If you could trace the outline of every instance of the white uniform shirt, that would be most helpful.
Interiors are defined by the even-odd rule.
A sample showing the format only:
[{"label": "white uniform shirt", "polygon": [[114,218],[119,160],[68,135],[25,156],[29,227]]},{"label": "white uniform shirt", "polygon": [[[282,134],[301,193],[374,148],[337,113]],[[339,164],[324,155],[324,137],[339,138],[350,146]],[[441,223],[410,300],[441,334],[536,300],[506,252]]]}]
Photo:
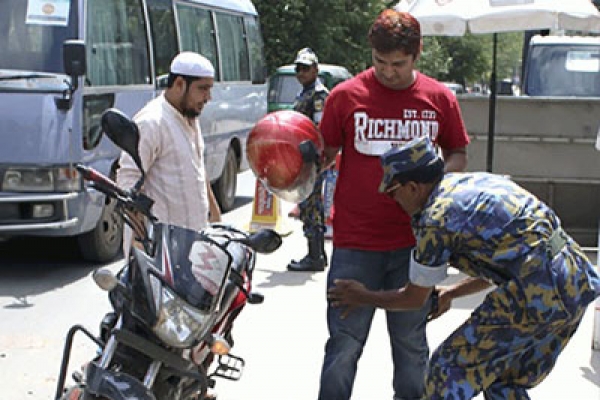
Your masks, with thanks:
[{"label": "white uniform shirt", "polygon": [[[207,227],[209,209],[204,160],[204,143],[197,118],[191,123],[161,95],[151,101],[135,115],[134,120],[139,127],[140,135],[139,152],[143,167],[146,172],[146,179],[142,191],[155,201],[152,211],[159,221],[196,230],[201,230]],[[123,151],[120,161],[120,167],[117,174],[117,183],[124,188],[131,188],[140,177],[140,173],[131,157]],[[127,254],[130,244],[130,232],[126,232],[124,248]]]}]

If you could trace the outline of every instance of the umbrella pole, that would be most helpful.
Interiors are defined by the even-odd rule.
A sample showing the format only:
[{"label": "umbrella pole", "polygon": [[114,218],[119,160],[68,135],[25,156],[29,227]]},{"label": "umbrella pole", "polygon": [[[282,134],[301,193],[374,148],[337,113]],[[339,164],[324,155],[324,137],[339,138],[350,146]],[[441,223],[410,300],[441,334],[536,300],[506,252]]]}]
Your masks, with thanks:
[{"label": "umbrella pole", "polygon": [[486,172],[493,172],[493,156],[494,146],[495,124],[496,99],[497,85],[496,73],[497,49],[497,33],[493,33],[493,48],[492,71],[490,82],[491,90],[489,104],[488,136],[487,151],[487,163]]}]

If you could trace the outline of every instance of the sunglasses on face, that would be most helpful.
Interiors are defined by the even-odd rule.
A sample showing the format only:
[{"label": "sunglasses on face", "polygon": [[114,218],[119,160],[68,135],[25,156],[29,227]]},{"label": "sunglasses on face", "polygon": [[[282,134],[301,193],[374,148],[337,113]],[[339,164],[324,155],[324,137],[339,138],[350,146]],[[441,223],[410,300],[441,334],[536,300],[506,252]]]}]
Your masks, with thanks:
[{"label": "sunglasses on face", "polygon": [[310,70],[311,66],[305,65],[298,65],[295,67],[295,71],[296,73],[303,72]]},{"label": "sunglasses on face", "polygon": [[394,194],[397,189],[403,185],[401,183],[397,183],[386,190],[385,190],[384,194],[393,199],[394,198]]}]

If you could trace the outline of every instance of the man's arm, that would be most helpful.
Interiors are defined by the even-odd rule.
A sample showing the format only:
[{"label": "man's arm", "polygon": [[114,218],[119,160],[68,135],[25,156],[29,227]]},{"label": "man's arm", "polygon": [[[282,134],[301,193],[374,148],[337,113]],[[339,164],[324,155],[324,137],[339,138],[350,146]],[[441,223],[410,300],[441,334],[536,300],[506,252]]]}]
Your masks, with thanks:
[{"label": "man's arm", "polygon": [[209,222],[213,223],[221,221],[221,211],[215,196],[212,190],[212,187],[208,178],[208,174],[205,172],[206,179],[206,183],[207,193],[209,205]]},{"label": "man's arm", "polygon": [[355,308],[362,306],[371,306],[391,311],[413,310],[422,308],[431,294],[433,287],[422,287],[409,283],[404,287],[397,290],[383,291],[373,291],[369,290],[362,284],[353,280],[346,280],[338,279],[334,281],[334,286],[328,290],[328,297],[333,307],[346,307],[342,315],[343,318]]},{"label": "man's arm", "polygon": [[442,149],[442,154],[444,159],[445,167],[445,172],[461,172],[465,171],[467,164],[467,159],[466,146],[461,148],[455,148],[450,150]]},{"label": "man's arm", "polygon": [[472,277],[468,277],[453,285],[449,286],[444,290],[454,299],[477,293],[491,286],[490,282],[484,279]]},{"label": "man's arm", "polygon": [[340,149],[340,147],[325,147],[323,155],[321,170],[325,170],[328,169],[335,160],[338,153]]}]

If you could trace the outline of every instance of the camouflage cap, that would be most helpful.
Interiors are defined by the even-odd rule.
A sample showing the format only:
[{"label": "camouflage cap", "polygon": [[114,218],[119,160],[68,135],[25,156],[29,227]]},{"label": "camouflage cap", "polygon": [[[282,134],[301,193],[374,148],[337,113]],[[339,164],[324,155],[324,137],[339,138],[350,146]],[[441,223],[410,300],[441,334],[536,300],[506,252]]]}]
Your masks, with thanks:
[{"label": "camouflage cap", "polygon": [[380,157],[382,166],[384,172],[382,180],[379,187],[379,192],[384,193],[391,185],[394,179],[399,175],[405,174],[430,165],[439,159],[439,157],[429,137],[424,136],[412,140],[399,147],[392,148],[386,152]]},{"label": "camouflage cap", "polygon": [[301,64],[310,66],[314,64],[318,64],[318,58],[316,54],[315,54],[313,50],[307,47],[300,50],[298,52],[295,59],[294,64]]}]

